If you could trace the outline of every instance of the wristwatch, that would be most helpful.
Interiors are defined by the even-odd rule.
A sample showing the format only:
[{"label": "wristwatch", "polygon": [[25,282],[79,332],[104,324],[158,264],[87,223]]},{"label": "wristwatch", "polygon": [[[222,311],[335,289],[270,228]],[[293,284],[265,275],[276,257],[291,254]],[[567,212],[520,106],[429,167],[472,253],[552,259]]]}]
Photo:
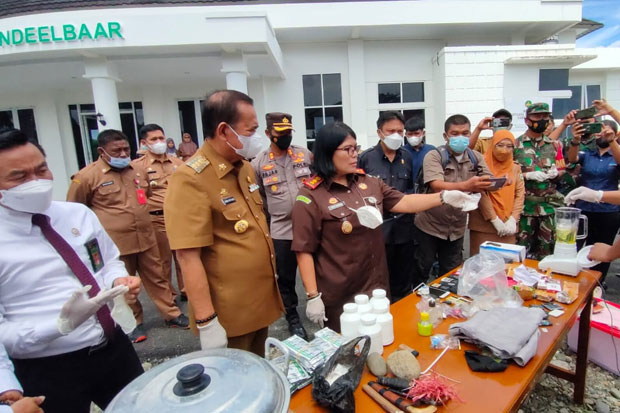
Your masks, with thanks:
[{"label": "wristwatch", "polygon": [[580,145],[580,141],[575,142],[575,141],[571,139],[570,144],[572,146],[578,146]]}]

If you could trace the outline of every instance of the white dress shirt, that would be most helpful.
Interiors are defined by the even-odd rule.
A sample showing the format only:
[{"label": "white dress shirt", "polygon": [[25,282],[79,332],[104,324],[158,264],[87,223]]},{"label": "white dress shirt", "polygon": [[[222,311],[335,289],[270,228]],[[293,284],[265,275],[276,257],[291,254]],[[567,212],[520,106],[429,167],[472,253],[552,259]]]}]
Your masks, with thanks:
[{"label": "white dress shirt", "polygon": [[[19,212],[0,206],[0,340],[12,358],[19,359],[35,358],[63,354],[101,343],[104,337],[102,328],[94,315],[68,335],[62,335],[57,329],[57,319],[62,307],[74,291],[82,287],[81,283],[58,253],[43,235],[41,229],[31,223],[32,214]],[[94,272],[85,243],[96,238],[104,264],[103,268],[93,274],[100,288],[111,288],[115,279],[128,275],[124,265],[119,259],[119,251],[105,231],[94,213],[83,204],[64,202],[54,202],[44,214],[50,216],[52,227],[71,245],[87,267]]]},{"label": "white dress shirt", "polygon": [[[23,390],[16,378],[13,372],[13,366],[5,350],[4,346],[0,342],[0,395],[5,392],[13,390],[16,390],[23,393]],[[12,412],[12,409],[9,407],[0,405],[0,413],[8,412]]]}]

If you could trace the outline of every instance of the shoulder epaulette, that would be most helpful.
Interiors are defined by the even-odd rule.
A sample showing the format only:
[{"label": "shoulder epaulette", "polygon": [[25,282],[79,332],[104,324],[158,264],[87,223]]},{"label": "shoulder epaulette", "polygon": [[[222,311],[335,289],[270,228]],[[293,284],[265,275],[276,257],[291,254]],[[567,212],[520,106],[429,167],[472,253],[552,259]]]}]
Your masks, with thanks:
[{"label": "shoulder epaulette", "polygon": [[317,175],[316,175],[308,179],[306,179],[303,183],[304,185],[313,190],[317,188],[323,181],[323,180],[324,179]]},{"label": "shoulder epaulette", "polygon": [[197,156],[190,159],[186,162],[187,165],[197,173],[201,173],[210,163],[209,160],[202,156]]},{"label": "shoulder epaulette", "polygon": [[365,175],[367,173],[363,170],[365,169],[359,168],[357,170],[356,168],[356,173],[361,175]]}]

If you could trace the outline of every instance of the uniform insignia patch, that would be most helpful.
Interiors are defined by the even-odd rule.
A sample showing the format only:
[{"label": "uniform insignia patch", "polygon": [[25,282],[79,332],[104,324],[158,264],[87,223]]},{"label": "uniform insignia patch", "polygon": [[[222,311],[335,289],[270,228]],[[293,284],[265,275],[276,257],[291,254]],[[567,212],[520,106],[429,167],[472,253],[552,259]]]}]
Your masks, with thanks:
[{"label": "uniform insignia patch", "polygon": [[307,197],[303,195],[299,195],[296,197],[296,201],[300,201],[306,204],[310,204],[312,201]]},{"label": "uniform insignia patch", "polygon": [[272,164],[267,164],[262,167],[262,170],[268,171],[274,168],[276,166]]},{"label": "uniform insignia patch", "polygon": [[303,184],[311,189],[315,189],[320,185],[323,180],[320,176],[316,175],[310,179],[307,179],[307,180],[303,182]]},{"label": "uniform insignia patch", "polygon": [[201,156],[197,156],[187,161],[186,164],[197,173],[201,173],[210,163],[207,159]]},{"label": "uniform insignia patch", "polygon": [[365,169],[358,168],[360,169],[356,169],[356,173],[359,174],[364,175],[366,174],[364,170]]}]

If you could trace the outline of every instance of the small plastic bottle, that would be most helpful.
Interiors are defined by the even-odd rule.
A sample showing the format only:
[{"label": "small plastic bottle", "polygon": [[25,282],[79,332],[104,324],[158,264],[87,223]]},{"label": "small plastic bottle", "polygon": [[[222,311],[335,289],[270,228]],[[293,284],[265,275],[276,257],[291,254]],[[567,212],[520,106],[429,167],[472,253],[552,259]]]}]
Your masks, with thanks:
[{"label": "small plastic bottle", "polygon": [[112,310],[110,314],[112,318],[121,328],[125,334],[131,333],[136,327],[136,321],[133,312],[127,303],[123,294],[119,296],[115,297],[113,301],[114,305]]},{"label": "small plastic bottle", "polygon": [[360,294],[355,296],[355,303],[357,304],[358,308],[358,313],[361,315],[372,312],[372,306],[370,305],[368,296],[364,294]]},{"label": "small plastic bottle", "polygon": [[360,320],[360,315],[358,312],[358,308],[357,304],[352,303],[348,303],[343,305],[343,312],[340,317],[341,333],[343,337],[348,338],[353,338],[358,336],[358,331],[361,323]]},{"label": "small plastic bottle", "polygon": [[429,315],[429,321],[432,323],[433,327],[437,327],[443,320],[443,312],[440,304],[435,299],[431,298],[428,302],[429,307],[428,311]]},{"label": "small plastic bottle", "polygon": [[360,336],[366,335],[370,336],[371,340],[371,344],[370,348],[369,353],[376,352],[380,355],[383,353],[383,349],[381,332],[381,328],[376,322],[376,315],[367,313],[361,316],[361,324],[359,328],[358,332]]},{"label": "small plastic bottle", "polygon": [[393,343],[394,339],[393,316],[389,312],[389,306],[386,302],[382,301],[375,301],[373,304],[373,311],[377,318],[376,322],[381,328],[382,342],[383,346],[389,345]]},{"label": "small plastic bottle", "polygon": [[418,331],[419,335],[424,336],[430,336],[432,335],[433,327],[432,323],[429,320],[429,316],[428,312],[421,312],[420,316],[420,320],[418,323]]},{"label": "small plastic bottle", "polygon": [[370,298],[370,303],[374,308],[374,303],[377,302],[386,302],[389,310],[390,303],[389,299],[387,297],[386,291],[383,289],[374,289],[372,292],[372,298]]}]

